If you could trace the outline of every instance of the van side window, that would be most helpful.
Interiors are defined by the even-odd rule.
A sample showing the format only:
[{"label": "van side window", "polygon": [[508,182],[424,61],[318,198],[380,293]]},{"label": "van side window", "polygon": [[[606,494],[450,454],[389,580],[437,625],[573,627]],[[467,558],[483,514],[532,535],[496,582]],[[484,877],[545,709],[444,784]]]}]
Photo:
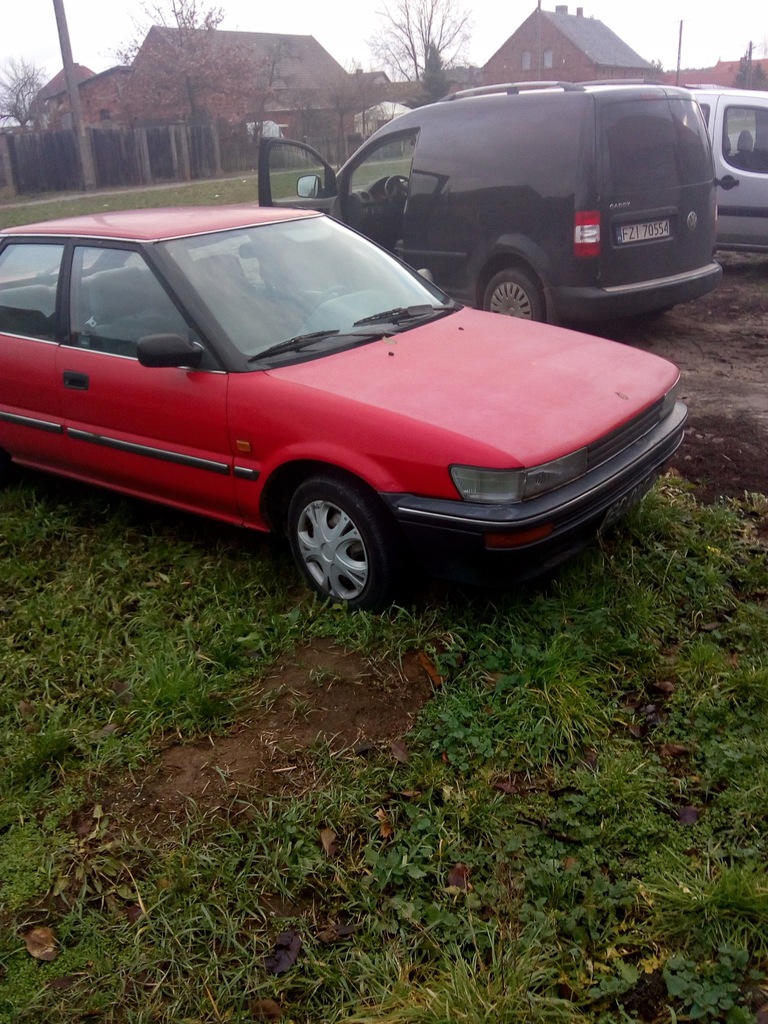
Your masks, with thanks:
[{"label": "van side window", "polygon": [[723,155],[727,163],[738,169],[764,174],[768,174],[768,109],[742,106],[728,106],[725,111],[723,135]]},{"label": "van side window", "polygon": [[0,254],[0,333],[19,335],[46,340],[54,340],[54,319],[59,271],[64,247],[60,244],[33,244],[9,243]]},{"label": "van side window", "polygon": [[403,234],[403,217],[410,190],[411,172],[418,133],[418,129],[395,136],[388,136],[377,145],[366,149],[365,155],[352,170],[349,181],[349,197],[344,219],[347,223],[390,251],[394,251]]}]

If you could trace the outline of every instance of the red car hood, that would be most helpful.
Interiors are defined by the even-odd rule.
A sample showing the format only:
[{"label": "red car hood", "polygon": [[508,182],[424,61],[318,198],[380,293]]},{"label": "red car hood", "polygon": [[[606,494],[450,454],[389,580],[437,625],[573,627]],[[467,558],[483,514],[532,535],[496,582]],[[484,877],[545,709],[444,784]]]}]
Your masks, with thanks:
[{"label": "red car hood", "polygon": [[415,420],[469,439],[519,460],[522,465],[533,465],[577,449],[616,428],[653,403],[675,383],[679,372],[672,363],[644,351],[581,333],[466,308],[434,322],[357,348],[268,372],[271,377]]}]

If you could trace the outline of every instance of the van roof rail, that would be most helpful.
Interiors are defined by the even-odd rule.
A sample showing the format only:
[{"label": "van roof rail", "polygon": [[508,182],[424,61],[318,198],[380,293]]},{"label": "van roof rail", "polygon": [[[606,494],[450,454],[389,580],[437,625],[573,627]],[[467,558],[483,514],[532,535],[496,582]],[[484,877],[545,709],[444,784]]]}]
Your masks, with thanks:
[{"label": "van roof rail", "polygon": [[552,89],[560,89],[564,91],[582,91],[583,87],[582,83],[574,83],[562,81],[526,81],[522,82],[496,84],[461,90],[443,97],[443,101],[450,101],[475,96],[499,94],[519,94],[519,92]]},{"label": "van roof rail", "polygon": [[657,78],[643,78],[609,79],[600,79],[581,82],[580,84],[586,87],[604,86],[605,87],[617,86],[640,85],[674,87],[667,83],[662,82]]}]

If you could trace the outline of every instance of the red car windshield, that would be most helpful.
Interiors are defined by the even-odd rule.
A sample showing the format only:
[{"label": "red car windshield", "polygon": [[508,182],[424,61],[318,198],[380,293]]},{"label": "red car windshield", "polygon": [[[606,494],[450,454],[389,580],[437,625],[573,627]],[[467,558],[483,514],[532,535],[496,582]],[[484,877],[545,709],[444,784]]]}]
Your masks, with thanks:
[{"label": "red car windshield", "polygon": [[326,217],[312,217],[162,242],[162,247],[178,267],[235,347],[250,360],[288,340],[317,332],[330,336],[350,334],[359,322],[393,309],[432,306],[445,310],[446,295],[360,236]]}]

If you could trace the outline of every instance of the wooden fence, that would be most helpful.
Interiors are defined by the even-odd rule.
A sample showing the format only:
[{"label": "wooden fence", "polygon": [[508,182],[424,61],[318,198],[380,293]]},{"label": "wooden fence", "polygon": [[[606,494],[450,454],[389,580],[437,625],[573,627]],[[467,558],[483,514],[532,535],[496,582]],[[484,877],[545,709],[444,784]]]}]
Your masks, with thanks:
[{"label": "wooden fence", "polygon": [[[88,127],[85,132],[92,155],[97,188],[130,187],[219,177],[240,173],[255,173],[258,162],[258,138],[251,125],[221,122],[201,125],[175,124],[141,128],[107,127]],[[9,196],[64,191],[84,190],[75,135],[71,129],[34,132],[18,130],[0,132],[0,191]],[[324,137],[306,140],[334,164],[342,163],[347,153],[338,153],[337,140]]]}]

